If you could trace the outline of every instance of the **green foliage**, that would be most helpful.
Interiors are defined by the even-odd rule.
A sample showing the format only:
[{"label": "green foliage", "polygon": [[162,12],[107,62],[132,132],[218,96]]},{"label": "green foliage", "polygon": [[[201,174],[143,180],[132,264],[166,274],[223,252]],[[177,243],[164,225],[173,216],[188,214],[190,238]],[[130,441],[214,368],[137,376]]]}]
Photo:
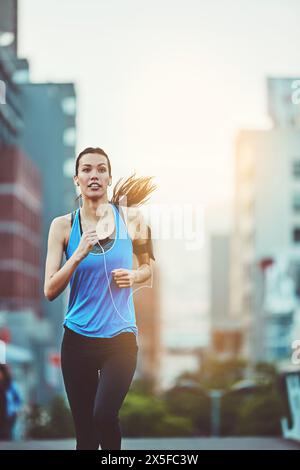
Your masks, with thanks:
[{"label": "green foliage", "polygon": [[130,388],[130,392],[134,392],[138,394],[145,395],[154,395],[154,388],[155,388],[154,384],[154,380],[150,378],[146,378],[142,379],[138,379],[134,380]]},{"label": "green foliage", "polygon": [[221,435],[225,436],[232,435],[236,435],[236,430],[240,418],[239,411],[242,404],[245,395],[238,392],[232,392],[224,395],[221,400],[221,416],[220,420],[221,424]]},{"label": "green foliage", "polygon": [[157,423],[156,430],[156,436],[165,437],[172,437],[191,436],[195,435],[193,424],[188,417],[183,417],[167,414],[165,414],[160,422]]},{"label": "green foliage", "polygon": [[240,380],[244,378],[245,369],[247,365],[246,361],[242,359],[236,359],[218,360],[212,357],[208,357],[204,363],[202,369],[200,378],[203,388],[208,390],[215,389],[219,389],[224,390],[229,389],[232,385]]},{"label": "green foliage", "polygon": [[258,387],[252,391],[236,392],[232,392],[225,395],[222,400],[221,411],[221,431],[222,435],[260,435],[271,436],[281,435],[280,419],[284,414],[284,403],[276,387],[270,386]]},{"label": "green foliage", "polygon": [[[266,363],[261,363],[252,368],[251,387],[233,391],[232,386],[247,377],[249,373],[249,367],[245,361],[238,359],[222,361],[218,361],[214,358],[207,358],[202,365],[202,369],[195,373],[187,372],[179,377],[175,386],[157,395],[154,391],[154,383],[151,379],[145,380],[137,380],[133,382],[119,413],[122,432],[123,437],[170,437],[210,435],[211,427],[211,405],[210,390],[219,388],[223,393],[221,400],[221,435],[281,435],[280,418],[287,415],[287,405],[283,390],[278,387],[278,374],[274,365]],[[55,397],[48,407],[34,407],[28,417],[28,437],[35,438],[59,438],[74,437],[73,420],[68,406],[62,397]]]},{"label": "green foliage", "polygon": [[168,411],[173,414],[183,417],[187,417],[192,423],[195,435],[209,435],[210,431],[210,399],[206,393],[198,387],[185,387],[178,385],[177,386],[165,392],[164,397]]},{"label": "green foliage", "polygon": [[120,419],[123,435],[129,437],[178,436],[193,435],[193,425],[191,421],[188,417],[184,417],[173,415],[168,413],[167,406],[164,400],[153,396],[140,395],[135,392],[129,392],[125,399],[120,412]]},{"label": "green foliage", "polygon": [[236,427],[236,433],[240,435],[264,435],[268,436],[273,435],[281,435],[280,419],[283,414],[283,404],[277,391],[269,387],[265,387],[265,389],[259,391],[251,396],[245,398],[240,407],[239,414],[239,420]]},{"label": "green foliage", "polygon": [[255,370],[257,381],[258,383],[265,384],[271,384],[276,382],[277,380],[277,372],[275,364],[262,362],[260,362],[255,365]]},{"label": "green foliage", "polygon": [[69,409],[62,396],[55,396],[48,407],[34,406],[29,414],[27,418],[27,437],[32,438],[46,439],[57,438],[70,438],[75,436],[72,417]]}]

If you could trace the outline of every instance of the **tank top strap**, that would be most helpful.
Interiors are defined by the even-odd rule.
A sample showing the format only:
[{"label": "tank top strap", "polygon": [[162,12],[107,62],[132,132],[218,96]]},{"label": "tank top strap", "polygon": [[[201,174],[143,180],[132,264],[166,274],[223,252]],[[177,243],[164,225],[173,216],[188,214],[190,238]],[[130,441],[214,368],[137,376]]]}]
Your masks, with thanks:
[{"label": "tank top strap", "polygon": [[124,214],[122,209],[118,204],[114,203],[111,203],[114,205],[118,212],[121,216],[124,223],[125,223],[125,219]]},{"label": "tank top strap", "polygon": [[71,227],[72,227],[74,219],[76,214],[76,210],[72,212],[71,215]]},{"label": "tank top strap", "polygon": [[[64,249],[64,251],[67,257],[67,255],[68,247],[72,245],[74,237],[74,232],[75,232],[76,232],[76,228],[75,226],[76,224],[76,216],[78,221],[78,213],[79,209],[72,211],[71,214],[71,227],[69,236],[69,240],[68,244]],[[73,230],[75,228],[75,231]]]}]

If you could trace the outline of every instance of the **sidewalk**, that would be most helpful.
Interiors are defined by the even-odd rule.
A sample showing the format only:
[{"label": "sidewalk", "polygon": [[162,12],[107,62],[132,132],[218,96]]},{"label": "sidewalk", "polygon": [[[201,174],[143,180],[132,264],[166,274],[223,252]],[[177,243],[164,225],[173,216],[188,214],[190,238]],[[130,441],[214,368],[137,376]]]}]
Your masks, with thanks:
[{"label": "sidewalk", "polygon": [[[219,450],[300,450],[300,442],[299,444],[279,438],[257,437],[249,437],[241,438],[237,437],[219,438],[199,438],[122,438],[122,450]],[[13,442],[0,442],[0,450],[75,450],[75,440],[71,439],[64,440],[36,440]]]}]

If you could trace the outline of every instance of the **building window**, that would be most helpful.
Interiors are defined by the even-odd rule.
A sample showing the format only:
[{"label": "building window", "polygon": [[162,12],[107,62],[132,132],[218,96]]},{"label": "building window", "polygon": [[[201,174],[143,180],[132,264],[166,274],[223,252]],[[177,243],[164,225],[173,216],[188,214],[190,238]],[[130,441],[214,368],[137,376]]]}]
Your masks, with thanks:
[{"label": "building window", "polygon": [[76,111],[76,102],[75,97],[71,96],[70,96],[62,99],[61,104],[63,111],[66,115],[74,116]]},{"label": "building window", "polygon": [[293,229],[293,238],[294,242],[299,243],[300,241],[300,227],[297,227]]},{"label": "building window", "polygon": [[13,75],[13,79],[14,83],[21,84],[28,83],[29,81],[29,71],[25,69],[22,69],[14,71]]},{"label": "building window", "polygon": [[68,158],[70,159],[66,159],[63,165],[63,172],[65,177],[70,178],[74,175],[75,171],[75,162],[73,158]]},{"label": "building window", "polygon": [[291,264],[291,274],[293,279],[295,283],[295,291],[298,298],[300,298],[300,262],[298,261],[292,261]]},{"label": "building window", "polygon": [[296,194],[294,194],[293,199],[293,208],[295,212],[300,212],[300,193]]},{"label": "building window", "polygon": [[295,160],[293,163],[293,175],[298,178],[300,178],[300,160]]},{"label": "building window", "polygon": [[6,104],[6,85],[4,81],[0,80],[0,104]]},{"label": "building window", "polygon": [[75,147],[76,135],[75,128],[71,127],[70,128],[66,128],[63,133],[63,139],[64,145],[73,147],[74,145]]}]

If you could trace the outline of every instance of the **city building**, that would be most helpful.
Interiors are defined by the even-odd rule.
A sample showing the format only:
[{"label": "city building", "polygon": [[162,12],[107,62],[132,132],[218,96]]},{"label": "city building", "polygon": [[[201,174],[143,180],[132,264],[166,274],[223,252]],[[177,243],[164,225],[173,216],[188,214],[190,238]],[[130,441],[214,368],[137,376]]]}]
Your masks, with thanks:
[{"label": "city building", "polygon": [[[300,227],[300,151],[299,105],[295,104],[293,98],[295,79],[273,78],[267,81],[269,109],[274,124],[272,128],[264,130],[241,130],[238,134],[236,142],[235,167],[235,220],[232,239],[231,252],[230,291],[230,315],[233,321],[240,321],[240,330],[243,337],[243,355],[253,361],[287,361],[291,352],[291,343],[294,327],[297,322],[297,309],[295,297],[299,299]],[[278,288],[287,290],[288,294],[284,292],[278,295]]]},{"label": "city building", "polygon": [[242,342],[242,338],[240,326],[238,320],[234,321],[230,316],[230,234],[222,233],[212,233],[210,237],[210,308],[211,330],[211,352],[220,359],[225,359],[239,356],[241,354]]},{"label": "city building", "polygon": [[17,13],[17,1],[3,1],[0,8],[0,82],[1,86],[0,117],[0,234],[1,241],[0,258],[0,339],[5,346],[3,358],[10,366],[14,377],[19,385],[26,402],[35,401],[39,379],[36,365],[40,346],[47,332],[47,326],[44,320],[41,305],[41,261],[40,257],[42,205],[41,196],[41,178],[38,169],[20,145],[21,136],[24,128],[20,86],[13,80],[16,69]]},{"label": "city building", "polygon": [[[44,273],[49,227],[53,218],[71,211],[76,207],[76,193],[72,178],[74,172],[76,136],[76,97],[73,83],[30,83],[30,67],[26,58],[19,58],[17,54],[17,0],[4,0],[0,6],[0,144],[1,189],[0,230],[2,245],[1,253],[0,336],[7,342],[7,362],[12,365],[18,379],[17,367],[20,363],[25,371],[21,379],[27,400],[43,404],[64,389],[60,368],[60,344],[63,331],[62,325],[65,312],[68,289],[53,302],[49,302],[43,295]],[[34,379],[31,375],[30,364],[34,366]]]}]

